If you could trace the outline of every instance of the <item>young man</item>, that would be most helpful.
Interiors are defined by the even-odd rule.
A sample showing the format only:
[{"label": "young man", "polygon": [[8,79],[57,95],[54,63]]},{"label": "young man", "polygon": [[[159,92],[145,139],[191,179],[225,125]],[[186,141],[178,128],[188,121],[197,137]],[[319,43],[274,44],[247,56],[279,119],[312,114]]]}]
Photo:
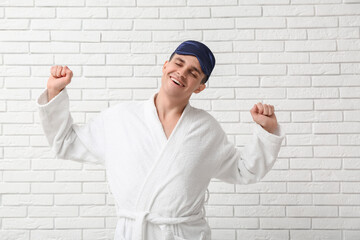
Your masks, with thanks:
[{"label": "young man", "polygon": [[252,141],[241,151],[229,142],[225,133],[218,122],[206,111],[192,107],[188,102],[193,93],[199,93],[205,89],[205,84],[215,65],[215,59],[209,48],[200,42],[187,41],[180,44],[169,60],[164,63],[162,70],[161,89],[146,101],[122,103],[107,109],[87,125],[83,126],[74,125],[69,110],[69,102],[66,87],[72,77],[72,72],[66,67],[56,66],[52,67],[46,90],[39,96],[38,103],[41,122],[46,136],[53,150],[59,158],[102,164],[106,169],[109,185],[115,199],[118,221],[115,233],[115,240],[161,240],[189,239],[204,240],[211,240],[211,231],[205,219],[204,203],[206,190],[213,177],[230,183],[247,184],[259,181],[272,167],[276,159],[284,136],[276,119],[273,106],[259,103],[255,104],[250,112],[256,124]]}]

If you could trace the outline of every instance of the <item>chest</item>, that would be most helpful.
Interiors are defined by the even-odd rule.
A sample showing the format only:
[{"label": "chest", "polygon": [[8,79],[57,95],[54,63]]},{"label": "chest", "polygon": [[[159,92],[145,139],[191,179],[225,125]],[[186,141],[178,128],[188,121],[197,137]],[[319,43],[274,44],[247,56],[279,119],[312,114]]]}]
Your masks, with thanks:
[{"label": "chest", "polygon": [[175,127],[180,117],[179,115],[178,117],[174,117],[167,120],[160,120],[165,134],[167,139],[169,138]]}]

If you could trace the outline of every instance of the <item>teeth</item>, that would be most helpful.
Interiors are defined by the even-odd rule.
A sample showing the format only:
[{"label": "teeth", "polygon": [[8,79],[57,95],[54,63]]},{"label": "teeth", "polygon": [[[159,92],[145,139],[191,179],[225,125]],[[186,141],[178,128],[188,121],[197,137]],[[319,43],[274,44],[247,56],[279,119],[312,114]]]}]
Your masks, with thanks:
[{"label": "teeth", "polygon": [[183,86],[180,82],[173,78],[171,78],[175,83],[181,86]]}]

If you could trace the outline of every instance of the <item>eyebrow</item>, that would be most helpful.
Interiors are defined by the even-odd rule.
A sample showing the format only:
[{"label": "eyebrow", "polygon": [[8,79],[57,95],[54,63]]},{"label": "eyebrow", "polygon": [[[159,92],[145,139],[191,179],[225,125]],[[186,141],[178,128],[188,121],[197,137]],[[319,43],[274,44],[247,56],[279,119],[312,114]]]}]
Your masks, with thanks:
[{"label": "eyebrow", "polygon": [[[175,60],[179,60],[180,62],[185,63],[185,62],[182,58],[178,57],[175,57]],[[201,76],[201,73],[199,69],[195,67],[192,67],[192,69],[199,73]]]}]

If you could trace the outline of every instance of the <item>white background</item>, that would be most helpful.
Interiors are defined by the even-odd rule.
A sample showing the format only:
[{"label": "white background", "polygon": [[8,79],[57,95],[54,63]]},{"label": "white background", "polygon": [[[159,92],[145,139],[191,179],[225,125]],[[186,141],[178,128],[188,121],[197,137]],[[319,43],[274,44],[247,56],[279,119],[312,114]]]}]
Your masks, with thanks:
[{"label": "white background", "polygon": [[240,148],[250,139],[252,121],[249,111],[253,104],[261,101],[275,106],[277,118],[287,134],[276,165],[260,183],[249,185],[234,185],[213,181],[209,187],[211,195],[206,210],[214,239],[229,240],[271,239],[286,240],[322,239],[333,240],[360,240],[360,234],[360,0],[354,0],[169,0],[0,0],[0,239],[85,239],[112,239],[116,220],[112,196],[107,193],[105,172],[101,167],[64,160],[56,160],[47,143],[40,126],[35,100],[45,87],[51,65],[68,65],[75,74],[68,90],[71,100],[71,109],[75,123],[84,124],[101,111],[121,101],[145,100],[160,87],[161,67],[164,62],[182,41],[191,39],[202,41],[213,50],[217,63],[206,89],[201,93],[192,97],[191,105],[208,111],[218,119],[231,140]]}]

